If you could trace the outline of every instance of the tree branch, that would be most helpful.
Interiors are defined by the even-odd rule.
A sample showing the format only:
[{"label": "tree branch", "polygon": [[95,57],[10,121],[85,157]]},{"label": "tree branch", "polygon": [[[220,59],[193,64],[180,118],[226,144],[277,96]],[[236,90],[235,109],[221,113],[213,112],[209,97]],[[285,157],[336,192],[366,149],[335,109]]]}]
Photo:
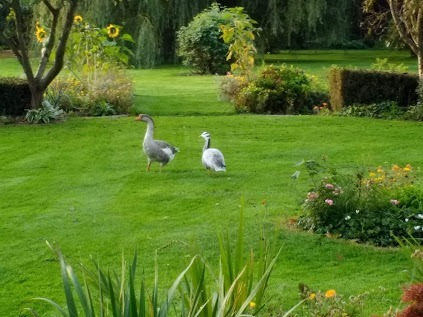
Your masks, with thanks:
[{"label": "tree branch", "polygon": [[[12,0],[11,6],[15,13],[16,18],[15,22],[16,28],[15,32],[16,40],[15,47],[19,62],[20,62],[26,75],[28,82],[34,82],[34,77],[32,68],[30,62],[28,53],[28,49],[24,38],[25,30],[23,20],[24,20],[21,9],[19,0]],[[12,49],[13,51],[13,44]]]},{"label": "tree branch", "polygon": [[47,7],[51,13],[53,17],[51,28],[51,33],[46,41],[47,41],[43,46],[40,64],[35,77],[38,79],[41,79],[47,66],[50,56],[55,44],[55,37],[58,23],[60,14],[60,9],[54,8],[48,0],[43,0],[43,2]]},{"label": "tree branch", "polygon": [[78,0],[69,0],[69,9],[68,9],[63,28],[56,51],[56,54],[53,66],[47,73],[45,77],[41,81],[43,87],[47,87],[57,75],[58,75],[62,68],[64,63],[64,57],[66,49],[66,44],[70,34],[75,14],[78,4]]},{"label": "tree branch", "polygon": [[[401,15],[401,8],[403,4],[399,5],[397,0],[388,0],[391,13],[393,20],[401,39],[408,44],[413,51],[417,56],[418,50],[418,48],[416,43],[414,39],[409,37],[407,34],[407,29],[405,24],[402,20],[406,18]],[[411,35],[413,30],[409,30]]]}]

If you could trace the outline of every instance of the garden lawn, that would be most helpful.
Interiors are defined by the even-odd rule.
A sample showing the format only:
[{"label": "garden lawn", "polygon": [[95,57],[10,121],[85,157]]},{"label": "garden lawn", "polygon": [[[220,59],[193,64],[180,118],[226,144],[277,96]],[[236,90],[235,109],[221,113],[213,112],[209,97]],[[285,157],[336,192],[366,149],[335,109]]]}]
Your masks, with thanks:
[{"label": "garden lawn", "polygon": [[[135,121],[133,116],[108,118],[70,118],[66,122],[47,125],[0,125],[0,260],[0,316],[17,316],[23,307],[35,307],[44,316],[57,316],[50,306],[30,299],[41,296],[64,303],[59,265],[45,241],[60,246],[71,263],[91,264],[91,257],[105,267],[118,270],[123,252],[129,260],[136,248],[148,282],[152,286],[155,253],[157,249],[161,288],[167,288],[195,253],[193,243],[217,270],[218,266],[217,232],[227,228],[232,236],[236,232],[242,196],[245,200],[246,238],[248,246],[257,249],[262,227],[268,238],[277,230],[275,246],[283,248],[269,283],[268,293],[270,301],[264,312],[278,315],[298,302],[298,283],[302,282],[314,289],[326,290],[332,288],[346,296],[369,292],[364,316],[383,312],[399,304],[402,284],[410,279],[405,270],[410,269],[410,264],[397,249],[382,249],[315,235],[297,230],[289,225],[292,218],[298,215],[298,203],[302,201],[309,185],[302,174],[296,183],[289,178],[296,170],[295,163],[303,159],[318,159],[325,155],[336,165],[348,169],[363,165],[373,167],[387,163],[423,167],[420,145],[423,128],[421,123],[321,116],[273,116],[235,115],[229,105],[217,100],[216,78],[212,76],[188,76],[183,68],[174,67],[154,70],[131,71],[136,83],[137,111],[152,114],[156,123],[156,137],[170,142],[182,150],[161,173],[156,164],[148,174],[145,170],[146,160],[141,151],[141,144],[146,128],[145,123]],[[224,153],[228,168],[227,173],[209,175],[200,164],[203,141],[199,136],[205,130],[211,133],[212,143]]]},{"label": "garden lawn", "polygon": [[[159,250],[158,257],[162,286],[167,288],[193,254],[189,244],[196,242],[204,254],[217,267],[217,231],[227,227],[234,234],[238,218],[241,196],[246,199],[247,239],[249,245],[257,247],[261,225],[270,238],[275,227],[279,231],[277,245],[283,249],[270,282],[271,309],[278,312],[286,310],[297,301],[297,283],[303,282],[317,289],[335,288],[339,293],[349,295],[370,291],[377,293],[369,299],[369,307],[379,313],[398,303],[401,284],[408,280],[404,271],[410,265],[397,250],[379,249],[299,232],[285,226],[286,221],[297,214],[297,202],[305,197],[306,182],[294,186],[290,178],[297,161],[327,155],[331,161],[348,168],[361,164],[376,166],[385,162],[423,166],[419,144],[423,126],[418,123],[315,116],[220,116],[156,117],[157,137],[172,142],[182,150],[161,174],[156,164],[150,173],[145,172],[146,160],[141,153],[141,142],[146,126],[132,117],[83,119],[74,117],[64,123],[47,125],[17,125],[0,127],[0,195],[1,225],[0,256],[2,260],[0,278],[3,285],[0,291],[0,304],[3,316],[16,316],[20,308],[33,305],[31,298],[42,295],[63,302],[58,262],[43,241],[55,243],[74,261],[90,263],[90,255],[104,266],[118,269],[122,252],[129,258],[137,247],[147,276],[152,277],[155,250]],[[228,165],[228,173],[207,175],[200,162],[202,140],[199,136],[204,129],[212,134],[212,144],[223,151]],[[387,290],[380,294],[379,287]]]}]

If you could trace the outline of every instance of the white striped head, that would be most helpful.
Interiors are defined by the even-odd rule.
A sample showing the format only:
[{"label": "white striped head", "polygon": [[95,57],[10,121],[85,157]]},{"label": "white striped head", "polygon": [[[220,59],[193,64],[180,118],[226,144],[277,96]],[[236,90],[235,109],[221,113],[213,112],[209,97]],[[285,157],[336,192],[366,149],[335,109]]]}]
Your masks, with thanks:
[{"label": "white striped head", "polygon": [[211,137],[209,133],[207,132],[203,132],[200,136],[206,140],[210,140],[210,136]]}]

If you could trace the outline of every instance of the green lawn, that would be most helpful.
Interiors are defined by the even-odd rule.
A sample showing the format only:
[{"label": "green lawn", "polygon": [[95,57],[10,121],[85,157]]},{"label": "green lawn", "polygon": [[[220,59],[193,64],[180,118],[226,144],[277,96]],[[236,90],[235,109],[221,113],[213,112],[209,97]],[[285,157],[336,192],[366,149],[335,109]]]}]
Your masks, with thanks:
[{"label": "green lawn", "polygon": [[[270,281],[269,292],[271,299],[265,312],[277,314],[298,302],[298,283],[303,282],[316,289],[334,289],[347,296],[369,291],[366,316],[373,312],[381,313],[399,304],[400,286],[409,279],[405,271],[411,264],[395,249],[382,249],[314,235],[287,227],[286,221],[298,214],[298,205],[307,189],[307,183],[301,180],[295,187],[289,176],[296,170],[295,163],[303,159],[317,159],[324,155],[341,167],[348,169],[361,165],[372,167],[386,163],[410,164],[422,168],[421,141],[422,123],[318,116],[275,116],[235,115],[230,106],[217,100],[216,76],[188,76],[185,69],[174,67],[154,70],[131,71],[137,86],[137,111],[154,115],[157,127],[156,137],[171,142],[182,150],[161,174],[155,164],[150,173],[145,172],[146,160],[141,151],[141,144],[146,126],[132,117],[106,118],[72,118],[63,123],[44,125],[0,125],[0,256],[2,260],[0,266],[0,311],[2,316],[17,316],[21,307],[36,307],[45,316],[58,315],[49,312],[50,307],[31,301],[33,297],[41,296],[64,302],[58,263],[43,241],[47,240],[60,246],[73,263],[90,263],[91,256],[106,267],[119,269],[122,252],[129,258],[137,247],[149,283],[152,279],[155,249],[158,254],[161,285],[164,289],[182,270],[192,253],[191,243],[197,243],[205,256],[217,267],[218,256],[217,233],[224,227],[235,233],[242,195],[246,199],[247,243],[256,249],[262,226],[270,237],[275,229],[279,230],[275,243],[283,249]],[[212,134],[212,143],[226,155],[228,173],[207,175],[200,162],[203,141],[199,136],[205,129]],[[9,65],[10,72],[20,70]]]}]

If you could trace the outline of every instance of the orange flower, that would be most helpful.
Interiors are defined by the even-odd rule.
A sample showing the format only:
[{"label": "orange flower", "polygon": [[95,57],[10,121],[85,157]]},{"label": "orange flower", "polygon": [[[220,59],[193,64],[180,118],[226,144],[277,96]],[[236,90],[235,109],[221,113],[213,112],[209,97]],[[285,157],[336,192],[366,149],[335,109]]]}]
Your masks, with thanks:
[{"label": "orange flower", "polygon": [[394,166],[393,164],[392,170],[396,172],[400,170],[400,168],[396,163]]},{"label": "orange flower", "polygon": [[325,296],[327,298],[331,298],[336,296],[336,291],[333,289],[329,289],[331,290],[326,291]]}]

